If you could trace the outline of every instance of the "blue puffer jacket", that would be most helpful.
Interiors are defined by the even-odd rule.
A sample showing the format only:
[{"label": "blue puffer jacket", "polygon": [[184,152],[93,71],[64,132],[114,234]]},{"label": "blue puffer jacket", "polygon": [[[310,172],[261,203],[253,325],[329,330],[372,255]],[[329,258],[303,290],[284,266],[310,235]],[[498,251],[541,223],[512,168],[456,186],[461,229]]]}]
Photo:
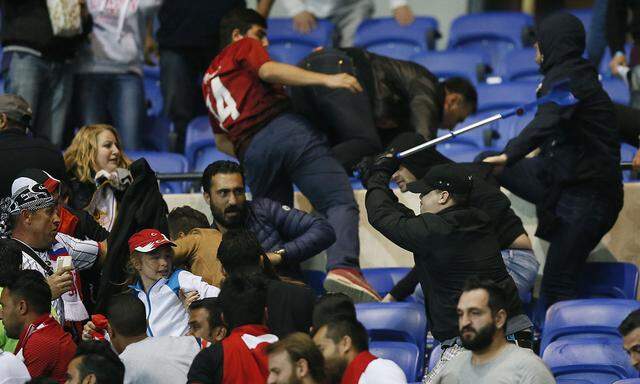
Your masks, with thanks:
[{"label": "blue puffer jacket", "polygon": [[335,241],[336,237],[332,226],[324,219],[284,205],[272,200],[263,198],[258,198],[247,202],[247,211],[246,228],[254,233],[266,252],[272,252],[282,249],[286,251],[281,264],[275,268],[280,275],[299,279],[302,278],[300,263],[305,260],[310,258],[331,246]]}]

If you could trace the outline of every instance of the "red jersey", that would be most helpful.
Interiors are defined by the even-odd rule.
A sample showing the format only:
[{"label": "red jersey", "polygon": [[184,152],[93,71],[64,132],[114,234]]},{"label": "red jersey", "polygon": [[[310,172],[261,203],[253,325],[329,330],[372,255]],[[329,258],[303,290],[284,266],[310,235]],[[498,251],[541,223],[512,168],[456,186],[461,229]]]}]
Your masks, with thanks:
[{"label": "red jersey", "polygon": [[66,375],[67,367],[75,354],[76,350],[76,346],[69,333],[65,332],[60,324],[48,314],[42,316],[24,329],[21,334],[16,349],[16,354],[22,357],[27,368],[32,378],[43,377],[50,377],[62,384],[66,383]]},{"label": "red jersey", "polygon": [[230,140],[238,150],[242,143],[251,138],[263,125],[286,109],[289,105],[289,100],[282,87],[270,84],[261,80],[258,74],[260,67],[271,59],[260,41],[250,38],[244,38],[227,46],[213,60],[204,77],[202,86],[204,99],[208,108],[210,122],[215,134],[227,134]]}]

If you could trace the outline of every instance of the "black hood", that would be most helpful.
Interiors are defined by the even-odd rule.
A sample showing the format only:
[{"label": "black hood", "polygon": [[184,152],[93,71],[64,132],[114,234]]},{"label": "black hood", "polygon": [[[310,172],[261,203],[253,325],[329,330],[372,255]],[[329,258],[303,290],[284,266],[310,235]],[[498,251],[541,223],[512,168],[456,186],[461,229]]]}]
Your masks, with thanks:
[{"label": "black hood", "polygon": [[544,58],[541,68],[542,73],[545,74],[554,67],[561,65],[567,61],[572,61],[577,59],[581,59],[585,49],[585,43],[586,35],[582,22],[575,16],[569,13],[559,12],[551,15],[543,20],[537,27],[537,40],[541,52]]}]

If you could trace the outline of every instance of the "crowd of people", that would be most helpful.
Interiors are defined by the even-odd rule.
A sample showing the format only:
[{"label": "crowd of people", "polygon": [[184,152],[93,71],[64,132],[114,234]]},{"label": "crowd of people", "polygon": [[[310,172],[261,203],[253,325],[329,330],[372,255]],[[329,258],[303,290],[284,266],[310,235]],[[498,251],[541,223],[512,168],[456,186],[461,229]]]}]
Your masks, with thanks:
[{"label": "crowd of people", "polygon": [[[2,3],[6,93],[0,96],[0,314],[0,380],[4,383],[198,383],[363,384],[412,382],[396,363],[370,353],[368,332],[356,316],[356,303],[404,300],[419,283],[424,293],[429,330],[444,351],[434,368],[425,375],[423,383],[555,383],[554,376],[533,350],[536,320],[525,314],[521,297],[531,293],[539,269],[530,238],[500,186],[537,205],[540,224],[536,235],[550,241],[538,302],[539,314],[558,301],[577,298],[579,274],[590,252],[616,221],[623,199],[616,109],[599,82],[593,65],[582,57],[585,47],[585,28],[575,16],[562,12],[547,17],[536,27],[536,60],[544,77],[538,93],[545,96],[561,82],[567,85],[576,101],[570,105],[541,104],[533,121],[498,154],[486,154],[473,163],[456,164],[432,148],[400,160],[394,154],[436,137],[438,128],[450,129],[477,110],[478,95],[471,81],[459,77],[440,81],[424,67],[355,48],[322,49],[309,55],[299,67],[277,62],[268,57],[268,14],[273,0],[260,0],[257,11],[244,8],[244,2],[90,1],[82,5],[80,32],[70,37],[54,36],[45,1],[28,0],[28,4]],[[168,211],[154,172],[143,158],[132,163],[122,150],[136,145],[141,116],[143,47],[149,15],[160,8],[158,36],[165,109],[176,125],[180,147],[185,128],[200,103],[206,106],[218,149],[239,159],[211,162],[201,175],[202,195],[214,220],[187,205]],[[348,177],[355,168],[366,189],[365,207],[369,223],[386,238],[414,255],[415,268],[384,298],[365,280],[360,268],[359,209]],[[370,1],[354,0],[345,8],[335,2],[286,0],[295,28],[306,33],[318,18],[329,18],[338,26],[336,40],[348,47],[356,25],[371,14]],[[61,154],[72,82],[71,59],[78,53],[76,92],[81,99],[81,127]],[[325,250],[327,255],[325,295],[319,297],[305,284],[300,263]],[[634,312],[619,327],[634,366],[640,367],[640,313]],[[403,192],[419,194],[419,213],[399,203],[389,182],[394,181]],[[405,0],[390,0],[397,22],[410,23],[414,17]],[[312,215],[292,207],[294,184],[313,203]],[[202,95],[186,87],[202,73]]]}]

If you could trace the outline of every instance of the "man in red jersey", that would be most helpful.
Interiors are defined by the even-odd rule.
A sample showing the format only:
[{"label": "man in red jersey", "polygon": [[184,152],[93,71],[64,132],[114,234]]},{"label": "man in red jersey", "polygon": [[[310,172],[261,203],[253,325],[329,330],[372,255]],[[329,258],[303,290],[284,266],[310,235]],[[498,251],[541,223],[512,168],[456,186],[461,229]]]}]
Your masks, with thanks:
[{"label": "man in red jersey", "polygon": [[311,127],[310,123],[301,116],[291,113],[290,101],[281,86],[323,86],[361,92],[362,88],[355,78],[347,74],[321,74],[271,60],[266,50],[268,43],[265,19],[252,9],[237,9],[226,15],[220,23],[221,46],[226,46],[213,61],[204,77],[203,90],[217,146],[221,151],[237,157],[244,164],[246,180],[254,197],[266,197],[289,206],[293,204],[293,183],[297,186],[319,212],[326,216],[336,233],[337,240],[327,251],[327,276],[324,287],[329,291],[345,292],[356,301],[379,301],[380,297],[365,281],[359,269],[358,209],[349,180],[344,170],[332,155],[325,137]]},{"label": "man in red jersey", "polygon": [[45,377],[52,378],[61,384],[65,383],[67,367],[75,355],[76,347],[69,333],[65,332],[62,327],[50,314],[51,302],[51,291],[43,275],[33,270],[23,270],[16,273],[3,275],[0,284],[3,289],[0,298],[2,309],[0,316],[8,337],[19,339],[16,349],[16,355],[23,360],[32,378]]}]

